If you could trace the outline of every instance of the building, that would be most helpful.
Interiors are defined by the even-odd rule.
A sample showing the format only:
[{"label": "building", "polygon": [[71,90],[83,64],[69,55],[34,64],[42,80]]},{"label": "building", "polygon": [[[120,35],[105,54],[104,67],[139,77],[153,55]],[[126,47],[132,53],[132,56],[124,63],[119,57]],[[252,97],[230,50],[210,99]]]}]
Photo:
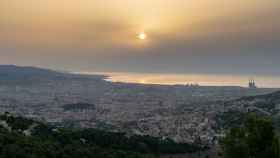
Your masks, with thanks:
[{"label": "building", "polygon": [[257,87],[254,79],[250,79],[248,85],[249,88],[252,89],[256,89]]}]

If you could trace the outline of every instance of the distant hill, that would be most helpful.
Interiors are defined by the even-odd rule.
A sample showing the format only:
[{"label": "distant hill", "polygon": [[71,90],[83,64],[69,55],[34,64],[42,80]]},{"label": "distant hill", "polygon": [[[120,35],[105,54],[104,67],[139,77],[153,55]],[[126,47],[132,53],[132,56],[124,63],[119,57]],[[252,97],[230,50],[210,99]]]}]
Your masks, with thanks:
[{"label": "distant hill", "polygon": [[238,101],[251,101],[262,100],[264,101],[276,103],[276,102],[279,103],[280,103],[280,91],[277,91],[269,94],[261,95],[247,97],[243,97],[239,99],[235,100]]},{"label": "distant hill", "polygon": [[27,67],[12,65],[0,65],[0,81],[10,82],[17,81],[22,81],[20,82],[28,81],[32,80],[34,82],[37,78],[37,80],[56,79],[97,79],[99,80],[104,78],[106,76],[100,75],[88,75],[74,74],[65,72],[61,72],[48,69],[33,67]]},{"label": "distant hill", "polygon": [[224,112],[220,114],[217,115],[217,117],[218,123],[221,127],[226,128],[234,126],[239,125],[239,123],[244,117],[247,113],[255,113],[258,115],[267,116],[272,118],[275,123],[275,125],[279,130],[280,132],[280,117],[279,119],[280,113],[280,91],[278,91],[273,93],[262,95],[253,96],[247,97],[242,97],[242,98],[230,101],[224,102]]},{"label": "distant hill", "polygon": [[57,72],[52,70],[39,68],[33,67],[23,67],[12,65],[0,65],[0,79],[21,79],[39,77],[46,77],[61,76],[66,74],[59,72]]},{"label": "distant hill", "polygon": [[234,107],[244,109],[242,110],[247,109],[247,111],[249,111],[255,107],[255,108],[259,108],[259,110],[264,110],[262,111],[267,113],[265,114],[271,115],[275,114],[279,112],[280,100],[280,91],[279,91],[268,94],[255,96],[243,97],[239,99],[227,102],[225,104],[226,107]]}]

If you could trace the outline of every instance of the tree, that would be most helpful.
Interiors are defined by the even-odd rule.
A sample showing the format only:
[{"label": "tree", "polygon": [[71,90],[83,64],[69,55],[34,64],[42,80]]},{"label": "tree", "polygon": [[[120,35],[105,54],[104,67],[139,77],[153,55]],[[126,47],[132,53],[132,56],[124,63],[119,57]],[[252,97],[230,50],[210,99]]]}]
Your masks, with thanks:
[{"label": "tree", "polygon": [[239,127],[233,128],[226,134],[225,138],[221,141],[221,145],[223,153],[224,158],[279,158],[280,154],[279,153],[279,141],[274,129],[272,122],[269,118],[258,117],[254,114],[250,114],[246,119],[244,123]]}]

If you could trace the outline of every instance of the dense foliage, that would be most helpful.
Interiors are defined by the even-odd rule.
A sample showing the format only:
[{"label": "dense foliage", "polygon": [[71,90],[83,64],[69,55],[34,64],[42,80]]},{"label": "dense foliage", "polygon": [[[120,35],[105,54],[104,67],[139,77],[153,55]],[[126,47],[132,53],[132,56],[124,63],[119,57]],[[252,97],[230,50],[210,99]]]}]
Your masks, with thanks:
[{"label": "dense foliage", "polygon": [[229,111],[227,112],[226,112],[219,114],[216,116],[216,120],[218,125],[218,128],[219,130],[233,128],[235,127],[239,127],[246,118],[246,115],[248,114],[238,111]]},{"label": "dense foliage", "polygon": [[79,157],[84,158],[91,157],[102,158],[129,157],[133,158],[150,157],[155,157],[160,154],[165,153],[183,153],[196,151],[200,148],[187,144],[180,144],[168,139],[162,139],[146,136],[136,136],[127,137],[125,134],[121,133],[106,132],[94,129],[76,130],[55,127],[39,122],[34,121],[20,117],[14,117],[7,114],[0,116],[1,121],[0,130],[0,158],[11,158],[46,158],[50,157],[55,158],[75,158]]},{"label": "dense foliage", "polygon": [[224,158],[280,158],[280,150],[279,141],[274,129],[272,121],[270,119],[261,117],[251,114],[245,120],[240,127],[236,127],[231,129],[226,135],[226,137],[222,140],[221,145],[223,150],[223,154]]}]

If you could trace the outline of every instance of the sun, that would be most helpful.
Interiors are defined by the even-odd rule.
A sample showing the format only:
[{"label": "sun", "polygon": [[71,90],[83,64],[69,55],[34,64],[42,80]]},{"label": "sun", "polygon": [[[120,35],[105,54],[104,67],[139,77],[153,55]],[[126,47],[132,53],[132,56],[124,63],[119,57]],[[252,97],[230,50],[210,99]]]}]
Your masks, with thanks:
[{"label": "sun", "polygon": [[146,33],[142,32],[143,33],[139,33],[137,37],[139,38],[137,39],[144,40],[148,37],[147,36]]}]

